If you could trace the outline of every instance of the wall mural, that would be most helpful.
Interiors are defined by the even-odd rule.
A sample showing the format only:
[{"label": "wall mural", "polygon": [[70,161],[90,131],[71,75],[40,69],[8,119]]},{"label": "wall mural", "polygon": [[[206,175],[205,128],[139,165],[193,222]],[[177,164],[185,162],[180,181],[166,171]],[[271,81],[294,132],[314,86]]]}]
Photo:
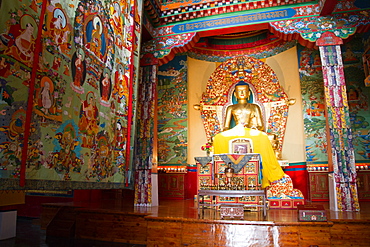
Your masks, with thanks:
[{"label": "wall mural", "polygon": [[[324,92],[320,55],[318,50],[303,48],[299,45],[299,61],[304,117],[306,144],[306,160],[309,162],[327,162],[328,158],[326,152],[327,148],[325,111]],[[364,81],[365,77],[362,64],[362,55],[364,52],[364,48],[370,45],[369,37],[370,33],[364,34],[356,34],[351,41],[342,45],[342,52],[345,78],[347,89],[347,96],[349,107],[352,132],[354,136],[353,141],[356,162],[370,159],[370,148],[369,143],[370,137],[370,126],[369,128],[370,118],[369,108],[370,102],[370,88],[365,86]]]},{"label": "wall mural", "polygon": [[[134,21],[141,22],[134,10],[134,2],[124,1],[61,1],[57,0],[43,1],[6,1],[2,3],[0,22],[0,79],[1,85],[0,114],[0,178],[18,178],[22,160],[22,152],[26,138],[28,146],[26,165],[26,180],[56,180],[55,187],[60,188],[59,181],[84,182],[109,182],[114,186],[121,186],[127,175],[127,165],[126,154],[128,131],[128,113],[131,108],[130,101],[130,61],[135,48],[132,35]],[[31,96],[28,92],[34,92]]]},{"label": "wall mural", "polygon": [[172,61],[159,67],[158,78],[158,144],[159,148],[158,153],[158,159],[159,165],[187,165],[187,121],[188,117],[187,110],[187,56],[176,56]]},{"label": "wall mural", "polygon": [[298,48],[299,66],[299,70],[301,83],[302,99],[304,122],[304,128],[306,144],[306,162],[327,162],[328,159],[326,151],[327,149],[326,128],[325,108],[324,87],[320,55],[318,50],[304,48],[299,45]]},{"label": "wall mural", "polygon": [[370,103],[370,88],[365,86],[364,83],[365,76],[362,64],[362,56],[364,52],[364,47],[370,47],[370,32],[363,34],[356,34],[352,40],[341,47],[342,49],[344,69],[347,91],[347,99],[348,101],[352,132],[354,137],[353,142],[356,161],[363,160],[369,160],[370,158],[370,113],[369,109]]}]

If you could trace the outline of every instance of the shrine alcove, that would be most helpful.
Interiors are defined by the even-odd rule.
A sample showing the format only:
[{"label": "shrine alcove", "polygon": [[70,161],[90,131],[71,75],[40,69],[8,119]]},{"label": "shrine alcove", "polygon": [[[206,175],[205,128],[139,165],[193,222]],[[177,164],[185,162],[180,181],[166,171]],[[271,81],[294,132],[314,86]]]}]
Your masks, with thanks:
[{"label": "shrine alcove", "polygon": [[207,141],[212,142],[212,138],[222,130],[226,107],[236,102],[233,98],[233,93],[236,85],[242,81],[248,84],[250,89],[250,100],[261,107],[266,133],[276,135],[279,144],[277,150],[281,153],[284,137],[288,114],[289,99],[283,88],[282,88],[276,75],[269,65],[260,60],[246,56],[239,56],[226,61],[219,65],[210,77],[207,83],[206,90],[202,95],[200,106],[200,112],[206,135]]}]

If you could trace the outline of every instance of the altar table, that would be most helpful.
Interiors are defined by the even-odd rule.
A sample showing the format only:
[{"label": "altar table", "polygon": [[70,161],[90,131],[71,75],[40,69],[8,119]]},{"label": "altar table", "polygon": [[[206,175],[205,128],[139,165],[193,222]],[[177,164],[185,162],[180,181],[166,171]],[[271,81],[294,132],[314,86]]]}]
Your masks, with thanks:
[{"label": "altar table", "polygon": [[[223,205],[227,205],[227,203],[214,203],[214,199],[216,196],[223,197],[235,197],[254,196],[258,196],[262,197],[262,201],[263,201],[262,205],[250,204],[243,204],[243,206],[248,207],[263,207],[263,214],[265,218],[266,216],[266,197],[265,190],[199,190],[198,193],[198,215],[199,215],[204,212],[203,211],[205,206],[209,206],[214,207]],[[205,203],[204,200],[204,196],[208,196],[212,197],[210,203]],[[231,204],[229,205],[235,205],[235,203]]]}]

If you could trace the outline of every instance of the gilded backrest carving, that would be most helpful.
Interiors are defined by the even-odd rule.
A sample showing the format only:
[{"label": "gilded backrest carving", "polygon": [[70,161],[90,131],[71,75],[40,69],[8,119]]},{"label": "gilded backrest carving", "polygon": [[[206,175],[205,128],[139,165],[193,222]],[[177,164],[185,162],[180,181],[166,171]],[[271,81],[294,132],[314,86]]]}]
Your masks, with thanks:
[{"label": "gilded backrest carving", "polygon": [[232,104],[231,95],[234,90],[235,86],[238,82],[243,81],[249,84],[252,94],[254,103],[260,105],[264,116],[266,132],[276,135],[279,145],[276,150],[281,151],[285,131],[288,112],[288,107],[287,102],[288,98],[284,90],[281,86],[276,75],[272,69],[262,61],[248,56],[239,56],[226,61],[219,65],[208,80],[206,90],[203,94],[200,104],[203,123],[208,141],[211,141],[215,135],[222,131],[224,112],[228,104]]}]

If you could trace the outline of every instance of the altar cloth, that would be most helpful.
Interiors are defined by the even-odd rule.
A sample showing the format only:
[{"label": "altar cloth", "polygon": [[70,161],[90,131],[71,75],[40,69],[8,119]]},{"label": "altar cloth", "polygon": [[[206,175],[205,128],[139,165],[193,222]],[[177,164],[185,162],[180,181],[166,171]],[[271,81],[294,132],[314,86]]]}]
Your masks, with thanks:
[{"label": "altar cloth", "polygon": [[236,174],[240,172],[243,167],[253,158],[257,158],[258,160],[258,184],[259,186],[262,182],[262,168],[263,170],[262,163],[262,159],[260,154],[253,153],[250,153],[246,154],[216,154],[213,156],[217,156],[221,158],[226,164],[230,163],[232,168],[234,169],[234,173]]},{"label": "altar cloth", "polygon": [[195,157],[193,158],[203,166],[201,167],[203,167],[209,163],[212,162],[212,157],[210,156],[207,156],[203,157]]}]

